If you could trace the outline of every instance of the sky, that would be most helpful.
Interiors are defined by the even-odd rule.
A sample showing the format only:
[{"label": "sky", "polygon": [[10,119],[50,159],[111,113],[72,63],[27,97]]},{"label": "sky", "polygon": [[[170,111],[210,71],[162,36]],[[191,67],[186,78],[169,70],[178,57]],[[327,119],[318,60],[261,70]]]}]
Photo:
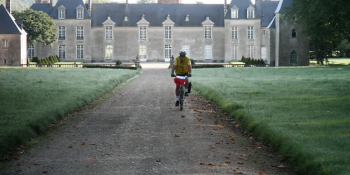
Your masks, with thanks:
[{"label": "sky", "polygon": [[[205,4],[224,4],[224,0],[182,0],[182,3],[185,4],[195,4],[197,1],[202,2]],[[111,0],[111,1],[123,3],[124,2],[125,4],[125,0]],[[139,0],[128,0],[128,3],[135,3]],[[232,0],[227,0],[227,3],[230,3],[231,1]],[[154,1],[157,2],[157,0]]]}]

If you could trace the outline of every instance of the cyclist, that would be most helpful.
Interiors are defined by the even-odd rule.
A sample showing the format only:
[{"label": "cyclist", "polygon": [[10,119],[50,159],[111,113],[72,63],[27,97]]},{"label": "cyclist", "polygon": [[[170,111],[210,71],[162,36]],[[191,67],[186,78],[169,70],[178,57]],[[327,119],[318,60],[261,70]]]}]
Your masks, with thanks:
[{"label": "cyclist", "polygon": [[[175,77],[174,72],[175,70],[176,75],[181,76],[187,76],[185,86],[185,96],[188,96],[188,88],[189,84],[188,81],[188,77],[191,77],[191,73],[192,69],[190,58],[186,57],[186,53],[184,50],[180,50],[179,55],[174,61],[171,73],[171,77]],[[176,101],[175,106],[179,106],[179,97],[180,93],[179,90],[180,86],[176,84],[176,88],[175,92],[176,96]]]}]

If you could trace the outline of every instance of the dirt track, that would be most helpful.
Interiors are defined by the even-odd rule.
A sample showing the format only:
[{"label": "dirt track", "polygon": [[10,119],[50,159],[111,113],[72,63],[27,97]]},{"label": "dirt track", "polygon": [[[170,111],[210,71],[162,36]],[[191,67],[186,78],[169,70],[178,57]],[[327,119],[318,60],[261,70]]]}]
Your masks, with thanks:
[{"label": "dirt track", "polygon": [[107,100],[88,110],[82,111],[76,119],[52,132],[49,138],[42,142],[35,148],[28,151],[24,154],[7,169],[0,174],[13,174],[36,175],[40,174],[71,175],[106,175],[155,174],[163,175],[170,174],[247,174],[257,175],[276,174],[280,175],[287,174],[293,174],[289,168],[275,156],[258,142],[241,132],[239,125],[230,120],[225,120],[226,116],[217,108],[200,97],[192,95],[186,99],[184,111],[174,106],[174,84],[166,69],[149,69],[145,68],[140,76],[122,89],[115,92]]}]

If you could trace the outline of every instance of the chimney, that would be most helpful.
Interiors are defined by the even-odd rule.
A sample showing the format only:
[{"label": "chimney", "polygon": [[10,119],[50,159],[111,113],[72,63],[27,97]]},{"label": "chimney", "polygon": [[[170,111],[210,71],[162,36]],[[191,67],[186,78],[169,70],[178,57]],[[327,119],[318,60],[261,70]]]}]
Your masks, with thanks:
[{"label": "chimney", "polygon": [[227,0],[224,0],[224,16],[226,16],[227,12]]},{"label": "chimney", "polygon": [[6,8],[9,14],[11,14],[11,0],[6,0]]},{"label": "chimney", "polygon": [[126,8],[125,6],[127,12],[128,10],[128,0],[126,0]]},{"label": "chimney", "polygon": [[53,0],[50,0],[50,8],[54,7],[53,6]]},{"label": "chimney", "polygon": [[91,17],[92,9],[92,0],[87,1],[89,2],[88,5],[88,7],[89,5],[88,10]]}]

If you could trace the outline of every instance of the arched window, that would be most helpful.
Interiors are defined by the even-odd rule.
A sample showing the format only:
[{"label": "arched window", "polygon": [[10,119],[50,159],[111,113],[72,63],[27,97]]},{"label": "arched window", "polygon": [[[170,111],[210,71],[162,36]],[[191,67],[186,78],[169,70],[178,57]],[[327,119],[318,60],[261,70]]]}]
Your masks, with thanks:
[{"label": "arched window", "polygon": [[293,64],[297,63],[297,52],[294,50],[293,50],[290,55],[290,62]]},{"label": "arched window", "polygon": [[292,38],[296,38],[296,30],[294,28],[292,31]]}]

